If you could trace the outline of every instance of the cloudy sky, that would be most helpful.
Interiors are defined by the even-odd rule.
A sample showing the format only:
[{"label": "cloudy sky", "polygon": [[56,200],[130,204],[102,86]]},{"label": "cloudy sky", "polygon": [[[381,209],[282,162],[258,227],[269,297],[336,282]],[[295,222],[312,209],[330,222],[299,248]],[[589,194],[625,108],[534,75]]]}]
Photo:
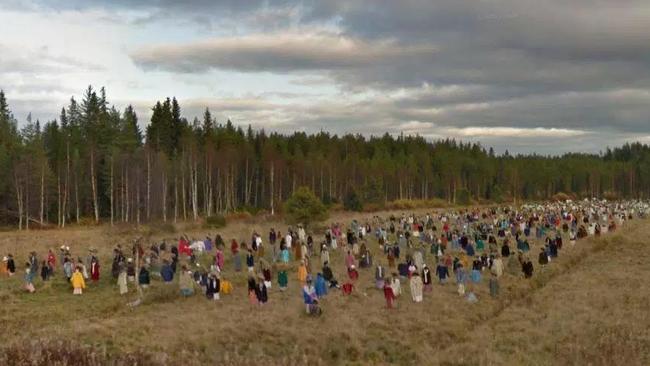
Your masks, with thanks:
[{"label": "cloudy sky", "polygon": [[393,133],[419,134],[432,139],[451,137],[495,147],[497,151],[531,152],[554,154],[570,151],[595,152],[633,140],[650,143],[650,2],[646,0],[331,0],[327,1],[257,0],[0,0],[0,83],[18,120],[23,122],[29,112],[41,120],[53,119],[72,96],[79,97],[87,85],[106,86],[110,102],[121,108],[131,103],[137,108],[143,126],[150,118],[149,108],[159,99],[176,95],[188,120],[208,106],[222,123],[228,117],[235,123],[284,132],[294,131],[374,134]]}]

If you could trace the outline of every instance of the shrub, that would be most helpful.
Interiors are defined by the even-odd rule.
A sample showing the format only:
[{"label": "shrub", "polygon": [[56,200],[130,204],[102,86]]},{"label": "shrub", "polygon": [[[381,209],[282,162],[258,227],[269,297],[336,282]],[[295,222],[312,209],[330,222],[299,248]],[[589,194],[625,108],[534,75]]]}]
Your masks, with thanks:
[{"label": "shrub", "polygon": [[163,233],[167,233],[169,234],[176,233],[176,228],[173,223],[167,222],[159,222],[157,223],[153,223],[150,225],[151,231]]},{"label": "shrub", "polygon": [[363,207],[363,211],[366,212],[374,212],[382,210],[385,206],[384,204],[372,203],[366,203]]},{"label": "shrub", "polygon": [[326,220],[329,216],[327,207],[314,194],[308,187],[299,187],[285,203],[284,206],[285,220],[290,224],[302,224],[306,227],[312,223]]},{"label": "shrub", "polygon": [[402,199],[398,200],[396,200],[391,202],[387,207],[388,209],[401,210],[409,209],[413,209],[417,207],[416,202],[412,200]]},{"label": "shrub", "polygon": [[385,193],[383,185],[381,181],[377,179],[372,179],[366,183],[362,188],[363,203],[383,204],[385,200]]},{"label": "shrub", "polygon": [[562,192],[558,192],[551,197],[551,200],[555,201],[564,202],[564,201],[572,199],[573,198],[569,195]]},{"label": "shrub", "polygon": [[607,199],[608,200],[616,200],[620,199],[620,196],[615,192],[609,191],[607,191],[603,193],[603,198]]},{"label": "shrub", "polygon": [[391,210],[408,210],[420,208],[440,208],[449,207],[449,204],[445,200],[438,198],[434,198],[426,200],[406,200],[408,199],[397,200],[378,206],[382,209]]},{"label": "shrub", "polygon": [[456,193],[456,204],[461,205],[469,205],[471,202],[471,198],[470,193],[467,189],[463,188],[460,188]]},{"label": "shrub", "polygon": [[504,192],[503,191],[500,186],[496,185],[488,188],[488,199],[497,203],[503,203],[505,198]]},{"label": "shrub", "polygon": [[216,215],[206,217],[204,225],[205,228],[212,228],[210,229],[220,228],[224,227],[226,224],[226,219],[223,215],[219,214],[214,214]]},{"label": "shrub", "polygon": [[331,206],[339,203],[337,198],[335,197],[330,196],[329,194],[325,194],[322,200],[322,201],[326,206],[331,207]]},{"label": "shrub", "polygon": [[235,221],[239,221],[250,220],[253,216],[250,212],[246,211],[238,211],[231,213],[227,214],[226,218],[226,222]]},{"label": "shrub", "polygon": [[257,215],[261,210],[264,210],[262,208],[248,205],[243,205],[245,206],[242,206],[236,211],[241,212],[246,212],[253,216]]},{"label": "shrub", "polygon": [[350,211],[354,211],[359,212],[363,210],[363,204],[359,196],[355,190],[350,190],[347,195],[346,195],[343,203],[344,207],[345,210]]}]

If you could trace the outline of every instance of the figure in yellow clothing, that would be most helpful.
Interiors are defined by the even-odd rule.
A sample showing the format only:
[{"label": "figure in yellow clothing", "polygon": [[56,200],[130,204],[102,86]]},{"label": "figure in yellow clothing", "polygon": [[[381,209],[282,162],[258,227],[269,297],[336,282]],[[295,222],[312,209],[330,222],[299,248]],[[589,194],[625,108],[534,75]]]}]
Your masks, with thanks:
[{"label": "figure in yellow clothing", "polygon": [[298,277],[301,284],[303,285],[306,283],[307,277],[307,268],[304,260],[301,260],[301,263],[299,267],[298,268]]},{"label": "figure in yellow clothing", "polygon": [[465,252],[461,252],[460,255],[460,261],[462,264],[464,269],[465,268],[470,268],[469,265],[469,260]]},{"label": "figure in yellow clothing", "polygon": [[71,278],[71,282],[73,287],[73,294],[76,295],[81,295],[85,286],[85,281],[83,275],[80,270],[77,266]]},{"label": "figure in yellow clothing", "polygon": [[223,279],[221,279],[220,284],[220,293],[223,294],[230,294],[232,291],[232,284],[230,281]]}]

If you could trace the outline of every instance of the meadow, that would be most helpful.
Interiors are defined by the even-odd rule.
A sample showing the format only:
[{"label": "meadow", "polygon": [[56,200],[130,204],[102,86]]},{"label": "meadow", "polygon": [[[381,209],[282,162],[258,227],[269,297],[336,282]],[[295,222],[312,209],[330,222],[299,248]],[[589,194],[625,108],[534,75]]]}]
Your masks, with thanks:
[{"label": "meadow", "polygon": [[[228,249],[224,276],[233,282],[234,292],[215,303],[201,295],[181,299],[177,285],[165,286],[156,277],[138,307],[126,305],[138,296],[131,286],[129,295],[121,297],[110,275],[111,252],[116,243],[128,248],[133,239],[142,235],[148,242],[173,241],[181,232],[198,239],[219,232],[228,244],[231,238],[248,240],[254,229],[266,239],[270,226],[285,232],[287,225],[274,220],[248,219],[212,231],[193,224],[164,227],[123,227],[95,226],[24,232],[11,231],[0,234],[0,254],[14,253],[19,273],[12,278],[0,277],[0,364],[5,365],[260,365],[363,365],[367,364],[438,365],[650,365],[650,285],[650,249],[646,240],[650,235],[650,227],[646,220],[632,220],[615,232],[578,241],[574,248],[566,244],[557,259],[542,270],[535,261],[541,242],[530,243],[536,271],[532,279],[506,275],[502,276],[500,297],[490,298],[486,279],[472,287],[480,300],[473,305],[457,294],[455,284],[437,285],[419,305],[412,302],[406,280],[396,309],[386,310],[382,291],[374,289],[374,269],[362,269],[353,295],[345,296],[335,289],[322,301],[323,315],[317,318],[305,316],[296,268],[289,273],[289,290],[280,293],[275,282],[269,292],[269,303],[262,307],[248,305],[245,273],[233,273]],[[85,256],[89,247],[97,248],[103,272],[99,284],[90,284],[82,297],[76,297],[60,274],[46,284],[37,278],[35,294],[28,294],[21,289],[23,264],[32,249],[43,258],[49,248],[55,249],[64,244],[70,246],[74,255]],[[343,251],[331,252],[332,269],[339,280],[345,278]],[[329,220],[347,224],[353,217],[363,222],[374,214],[337,213]],[[373,236],[367,241],[377,260],[387,265]],[[436,260],[429,254],[424,258],[431,267]],[[320,231],[313,234],[316,244],[323,239]],[[317,257],[312,262],[319,268]]]}]

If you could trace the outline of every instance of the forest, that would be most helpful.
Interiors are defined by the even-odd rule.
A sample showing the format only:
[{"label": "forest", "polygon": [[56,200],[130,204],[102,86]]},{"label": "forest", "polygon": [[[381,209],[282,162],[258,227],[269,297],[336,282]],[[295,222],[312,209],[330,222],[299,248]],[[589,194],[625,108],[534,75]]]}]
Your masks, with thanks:
[{"label": "forest", "polygon": [[394,200],[422,200],[441,199],[451,204],[466,204],[472,202],[514,202],[549,199],[560,193],[573,197],[641,198],[650,196],[650,145],[631,143],[596,154],[573,153],[555,156],[495,154],[492,148],[448,139],[429,141],[419,136],[365,136],[348,134],[340,136],[326,132],[282,134],[238,126],[229,121],[217,122],[207,108],[202,118],[186,119],[176,98],[166,98],[153,105],[151,119],[143,132],[139,126],[138,117],[131,105],[120,111],[109,103],[104,88],[97,90],[89,86],[78,103],[74,97],[62,108],[58,119],[41,123],[30,118],[19,125],[4,94],[0,90],[0,170],[0,223],[24,229],[31,226],[66,225],[70,223],[136,223],[158,221],[196,220],[218,214],[240,211],[275,213],[281,210],[282,204],[298,187],[308,186],[326,205],[340,203],[352,195],[357,201],[379,207]]}]

